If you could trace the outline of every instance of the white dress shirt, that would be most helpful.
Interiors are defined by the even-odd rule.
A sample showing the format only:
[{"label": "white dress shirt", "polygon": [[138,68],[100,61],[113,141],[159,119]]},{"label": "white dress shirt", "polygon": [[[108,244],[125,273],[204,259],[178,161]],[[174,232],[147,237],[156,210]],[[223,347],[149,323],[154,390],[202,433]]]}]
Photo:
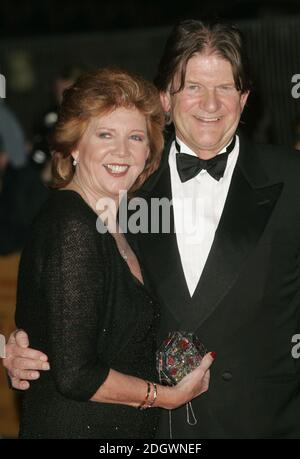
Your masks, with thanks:
[{"label": "white dress shirt", "polygon": [[[175,228],[178,248],[187,285],[191,296],[193,295],[203,270],[209,254],[224,206],[239,151],[239,139],[237,135],[234,150],[229,154],[224,175],[219,181],[211,177],[206,170],[202,170],[196,177],[183,183],[181,181],[177,171],[176,160],[177,151],[174,141],[170,150],[169,161],[173,202]],[[195,156],[198,156],[180,140],[176,138],[181,152]],[[224,152],[227,146],[218,153],[220,154]]]}]

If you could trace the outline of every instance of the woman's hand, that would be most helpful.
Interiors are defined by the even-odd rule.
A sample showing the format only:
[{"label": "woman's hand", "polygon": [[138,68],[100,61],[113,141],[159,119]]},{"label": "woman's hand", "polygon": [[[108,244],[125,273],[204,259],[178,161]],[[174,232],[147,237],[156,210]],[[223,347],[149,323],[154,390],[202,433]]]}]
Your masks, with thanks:
[{"label": "woman's hand", "polygon": [[7,370],[13,388],[20,390],[27,390],[30,386],[29,380],[35,380],[39,378],[40,374],[38,370],[49,370],[50,368],[48,361],[48,357],[40,351],[29,348],[29,342],[27,333],[23,330],[15,330],[10,336],[7,344],[6,345],[6,357],[3,361],[3,365]]},{"label": "woman's hand", "polygon": [[207,353],[203,358],[199,366],[190,373],[183,378],[176,386],[168,387],[165,400],[160,406],[167,409],[174,409],[190,401],[194,398],[198,396],[207,391],[209,387],[210,373],[210,367],[213,362],[215,357],[215,353]]}]

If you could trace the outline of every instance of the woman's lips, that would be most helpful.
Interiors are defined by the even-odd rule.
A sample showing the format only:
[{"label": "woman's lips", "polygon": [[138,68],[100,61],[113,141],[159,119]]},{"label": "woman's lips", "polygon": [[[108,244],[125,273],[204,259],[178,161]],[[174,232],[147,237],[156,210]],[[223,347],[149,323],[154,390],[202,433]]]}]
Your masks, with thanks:
[{"label": "woman's lips", "polygon": [[109,174],[116,177],[116,176],[119,177],[126,175],[126,174],[128,171],[130,166],[127,164],[122,164],[108,163],[110,164],[105,164],[104,167]]}]

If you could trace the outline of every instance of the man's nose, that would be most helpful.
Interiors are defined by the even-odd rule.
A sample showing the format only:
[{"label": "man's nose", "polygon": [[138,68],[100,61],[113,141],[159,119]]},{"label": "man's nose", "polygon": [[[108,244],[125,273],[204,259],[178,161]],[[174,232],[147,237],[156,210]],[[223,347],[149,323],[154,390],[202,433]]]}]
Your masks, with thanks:
[{"label": "man's nose", "polygon": [[220,107],[220,101],[218,96],[215,90],[210,90],[208,91],[207,91],[202,99],[201,103],[201,107],[207,112],[209,113],[213,113],[217,111]]}]

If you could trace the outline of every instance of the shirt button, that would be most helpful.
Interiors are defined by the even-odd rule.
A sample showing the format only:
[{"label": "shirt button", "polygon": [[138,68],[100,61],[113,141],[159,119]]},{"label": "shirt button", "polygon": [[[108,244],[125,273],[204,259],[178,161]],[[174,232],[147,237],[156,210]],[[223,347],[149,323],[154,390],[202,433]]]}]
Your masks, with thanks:
[{"label": "shirt button", "polygon": [[227,371],[225,371],[222,375],[222,379],[225,381],[229,381],[231,380],[233,376],[231,372]]}]

